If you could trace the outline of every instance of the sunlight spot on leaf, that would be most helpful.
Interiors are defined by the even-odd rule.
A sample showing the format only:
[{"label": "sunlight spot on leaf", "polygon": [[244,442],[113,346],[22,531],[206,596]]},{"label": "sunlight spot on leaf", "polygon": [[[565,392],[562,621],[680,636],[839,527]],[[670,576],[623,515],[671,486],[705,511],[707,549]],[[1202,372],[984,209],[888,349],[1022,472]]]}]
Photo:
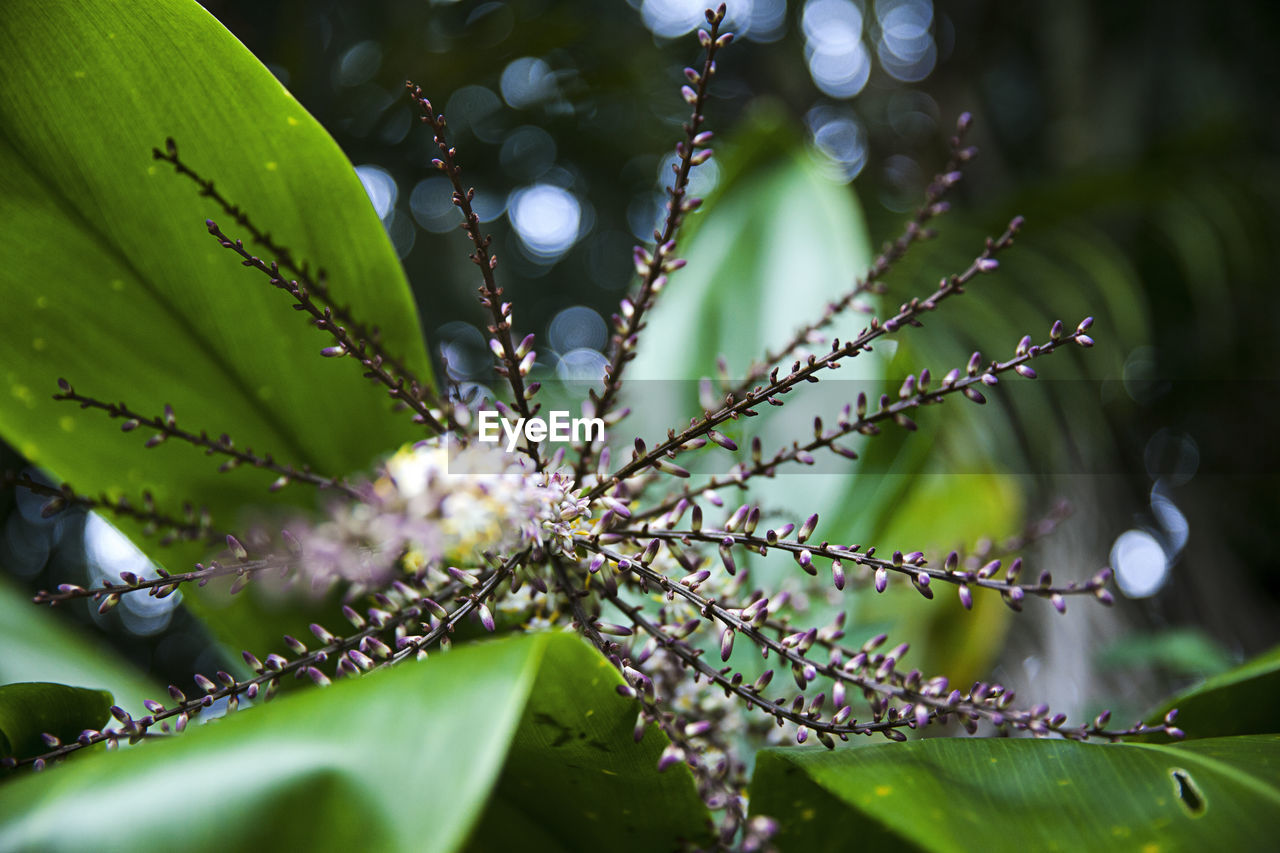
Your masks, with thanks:
[{"label": "sunlight spot on leaf", "polygon": [[875,796],[884,797],[892,793],[892,786],[886,785],[880,785],[875,788]]},{"label": "sunlight spot on leaf", "polygon": [[268,161],[264,164],[267,171],[276,171],[278,168],[278,163],[275,161]]},{"label": "sunlight spot on leaf", "polygon": [[62,430],[66,432],[71,432],[75,430],[76,422],[74,418],[70,416],[62,416],[59,420],[59,425]]},{"label": "sunlight spot on leaf", "polygon": [[289,116],[285,119],[290,126],[298,126],[299,122],[297,118],[293,116]]}]

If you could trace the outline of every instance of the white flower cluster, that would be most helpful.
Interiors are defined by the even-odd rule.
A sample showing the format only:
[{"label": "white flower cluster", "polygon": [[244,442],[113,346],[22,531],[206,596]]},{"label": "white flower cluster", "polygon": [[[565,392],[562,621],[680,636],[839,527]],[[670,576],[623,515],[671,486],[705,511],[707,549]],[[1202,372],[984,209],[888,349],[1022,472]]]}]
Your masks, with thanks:
[{"label": "white flower cluster", "polygon": [[589,504],[577,496],[570,467],[535,473],[523,457],[514,459],[494,447],[475,443],[460,447],[446,438],[422,441],[400,450],[385,462],[377,479],[365,487],[366,500],[335,503],[321,523],[304,526],[293,534],[302,547],[304,569],[318,581],[341,579],[364,583],[384,582],[400,571],[443,570],[446,565],[474,566],[483,552],[506,555],[532,545],[560,551],[572,549],[573,524],[590,518]]}]

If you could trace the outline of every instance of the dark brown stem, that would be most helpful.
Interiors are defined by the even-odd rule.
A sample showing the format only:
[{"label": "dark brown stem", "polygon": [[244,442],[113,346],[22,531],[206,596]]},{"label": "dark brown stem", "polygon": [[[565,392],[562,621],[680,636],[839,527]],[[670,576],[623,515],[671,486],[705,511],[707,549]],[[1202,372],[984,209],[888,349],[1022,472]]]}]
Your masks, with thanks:
[{"label": "dark brown stem", "polygon": [[165,530],[159,544],[166,545],[176,540],[193,541],[219,541],[223,535],[212,531],[210,518],[205,510],[197,511],[188,506],[184,517],[180,519],[156,509],[150,492],[143,492],[143,507],[136,506],[123,497],[114,500],[104,493],[97,498],[79,494],[68,484],[64,483],[56,488],[34,480],[26,474],[5,471],[0,476],[0,484],[22,488],[36,495],[52,498],[42,509],[42,515],[49,517],[71,506],[90,511],[104,511],[141,522],[147,535]]},{"label": "dark brown stem", "polygon": [[[498,258],[490,252],[491,236],[482,233],[479,218],[471,206],[475,188],[465,188],[461,181],[461,169],[455,161],[456,151],[448,142],[445,134],[446,122],[444,115],[436,113],[420,87],[407,80],[406,85],[412,99],[422,111],[421,120],[430,126],[440,156],[432,163],[448,177],[453,187],[453,202],[463,214],[463,227],[474,247],[469,258],[480,270],[482,282],[479,290],[481,303],[491,316],[490,333],[498,343],[501,351],[498,373],[506,378],[513,395],[513,405],[523,418],[530,419],[539,407],[530,405],[531,390],[525,386],[523,377],[529,368],[512,337],[511,306],[502,300],[503,290],[497,285],[494,273]],[[539,471],[544,466],[536,447],[530,442],[523,449]]]},{"label": "dark brown stem", "polygon": [[144,426],[155,431],[147,446],[153,447],[172,437],[205,450],[207,455],[222,455],[228,457],[221,470],[230,471],[242,464],[271,471],[281,475],[273,487],[282,486],[292,481],[306,482],[321,489],[333,489],[357,500],[364,500],[362,493],[342,480],[313,473],[307,465],[299,468],[276,462],[271,454],[257,455],[251,448],[237,449],[230,438],[226,433],[214,440],[203,430],[197,435],[179,428],[172,412],[167,410],[165,416],[150,418],[131,409],[124,403],[112,404],[79,394],[64,380],[60,380],[61,392],[53,396],[55,400],[77,402],[82,409],[92,408],[104,411],[113,419],[124,419],[123,430],[130,431]]},{"label": "dark brown stem", "polygon": [[[685,139],[676,145],[678,161],[672,186],[668,190],[668,212],[661,232],[655,232],[655,245],[651,254],[637,247],[637,263],[643,267],[639,291],[634,299],[625,301],[620,315],[615,317],[610,361],[606,369],[603,389],[599,396],[593,391],[594,416],[604,418],[611,412],[617,400],[626,364],[634,359],[639,334],[645,326],[645,315],[652,307],[668,275],[684,263],[673,258],[679,228],[686,214],[701,206],[701,199],[685,199],[691,170],[710,156],[711,150],[703,147],[710,139],[710,134],[701,131],[708,88],[716,70],[715,59],[718,51],[732,42],[732,33],[720,34],[719,28],[724,18],[724,5],[709,14],[710,32],[700,31],[700,38],[707,51],[701,73],[687,68],[686,75],[695,88],[685,87],[683,91],[692,108],[689,121],[684,124]],[[580,446],[575,479],[580,482],[590,468],[594,451],[588,440]]]},{"label": "dark brown stem", "polygon": [[789,375],[778,378],[776,368],[770,375],[770,383],[764,387],[757,386],[739,399],[732,398],[717,412],[708,414],[679,433],[669,432],[668,438],[644,453],[633,453],[633,458],[591,489],[587,497],[594,498],[626,479],[680,452],[684,445],[704,435],[722,423],[751,413],[766,403],[781,405],[777,397],[787,393],[802,382],[817,382],[820,371],[838,368],[842,360],[870,349],[871,342],[906,325],[922,325],[918,317],[951,296],[963,292],[963,287],[978,275],[996,269],[995,254],[1011,245],[1023,221],[1018,216],[998,239],[988,239],[986,248],[963,273],[943,279],[938,288],[924,300],[914,299],[904,304],[895,315],[882,324],[876,320],[854,340],[843,344],[837,339],[829,352],[820,357],[810,356],[803,367],[798,363]]},{"label": "dark brown stem", "polygon": [[893,241],[885,244],[865,274],[841,298],[827,306],[820,317],[797,330],[789,342],[776,351],[765,354],[764,361],[753,364],[745,377],[732,391],[736,394],[743,393],[767,374],[772,366],[781,362],[810,342],[812,335],[829,325],[839,315],[848,309],[861,295],[884,292],[883,280],[895,264],[904,257],[915,243],[934,236],[926,225],[933,219],[948,211],[947,203],[943,201],[946,194],[962,177],[961,167],[976,154],[975,149],[964,146],[963,141],[971,123],[970,114],[964,113],[958,121],[955,134],[950,141],[950,156],[942,171],[935,176],[926,190],[924,202],[907,222],[902,233]]},{"label": "dark brown stem", "polygon": [[269,278],[271,285],[289,294],[297,307],[311,317],[316,327],[331,334],[337,345],[323,349],[322,354],[329,357],[354,356],[366,370],[365,376],[385,386],[390,397],[407,405],[415,414],[415,420],[438,434],[446,430],[441,421],[442,417],[454,427],[447,405],[434,412],[423,399],[421,387],[415,384],[406,387],[406,380],[389,372],[384,365],[382,356],[373,349],[365,339],[354,336],[340,323],[335,312],[330,306],[321,307],[312,299],[309,291],[297,281],[282,277],[277,262],[268,263],[246,251],[242,240],[233,240],[223,233],[214,221],[206,220],[207,229],[219,242],[221,246],[234,252],[242,258],[242,264],[260,271]]},{"label": "dark brown stem", "polygon": [[171,138],[166,140],[166,150],[153,149],[153,158],[172,164],[177,173],[192,180],[200,189],[200,194],[211,199],[277,261],[280,266],[296,278],[308,292],[332,309],[333,315],[353,332],[355,337],[364,341],[371,351],[425,397],[429,397],[429,386],[418,379],[403,360],[388,352],[381,343],[379,329],[366,326],[355,318],[350,308],[335,301],[326,285],[324,269],[320,269],[313,278],[308,262],[295,261],[290,250],[274,241],[270,234],[257,228],[246,212],[226,198],[216,189],[213,181],[204,178],[180,159],[175,141]]}]

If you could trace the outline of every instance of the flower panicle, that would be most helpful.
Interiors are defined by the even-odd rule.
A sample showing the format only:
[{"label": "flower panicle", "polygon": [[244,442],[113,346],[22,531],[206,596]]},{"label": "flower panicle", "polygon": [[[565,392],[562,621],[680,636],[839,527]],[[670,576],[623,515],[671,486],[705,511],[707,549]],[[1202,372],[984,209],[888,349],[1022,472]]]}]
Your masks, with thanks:
[{"label": "flower panicle", "polygon": [[[108,610],[128,594],[170,595],[183,585],[230,577],[232,592],[269,575],[324,590],[342,587],[349,630],[339,634],[314,624],[315,648],[292,636],[263,660],[245,652],[252,678],[197,675],[198,698],[172,687],[169,703],[148,702],[146,717],[115,714],[116,724],[26,762],[39,767],[85,746],[176,732],[209,707],[268,698],[287,675],[322,685],[444,648],[464,619],[489,632],[572,627],[618,671],[617,692],[638,704],[637,741],[653,726],[666,738],[658,769],[688,764],[708,805],[723,812],[721,843],[763,849],[777,824],[745,816],[745,763],[735,757],[740,738],[814,740],[829,748],[858,734],[900,741],[930,726],[1083,739],[1180,732],[1172,715],[1159,724],[1110,727],[1109,714],[1079,725],[1041,704],[1024,707],[1004,685],[980,681],[963,688],[907,664],[908,646],[878,634],[859,645],[849,639],[844,610],[822,617],[823,602],[907,584],[926,600],[946,594],[968,611],[978,595],[996,594],[1014,611],[1039,598],[1060,612],[1080,596],[1111,604],[1109,568],[1079,582],[1028,571],[1019,553],[1054,529],[1066,514],[1057,509],[1013,539],[940,555],[823,540],[816,512],[786,522],[759,492],[728,503],[720,492],[760,485],[788,467],[813,465],[817,454],[857,457],[852,441],[894,429],[913,431],[925,410],[958,395],[978,404],[1010,374],[1035,380],[1041,359],[1069,345],[1092,347],[1091,317],[1071,329],[1055,321],[1045,339],[1022,338],[1003,361],[976,354],[939,377],[924,369],[874,399],[862,395],[771,454],[758,439],[740,444],[734,421],[759,416],[891,336],[923,325],[925,316],[997,268],[1024,222],[1017,216],[963,268],[821,352],[800,353],[837,315],[885,292],[884,279],[946,210],[945,196],[975,152],[964,143],[969,117],[958,122],[949,160],[900,236],[886,245],[864,277],[777,351],[765,353],[740,382],[707,383],[701,413],[655,439],[620,435],[624,371],[666,280],[684,263],[675,255],[682,222],[701,202],[687,196],[690,172],[711,155],[704,111],[720,52],[732,40],[721,4],[697,35],[705,56],[700,68],[688,68],[682,94],[691,110],[677,154],[666,219],[653,244],[634,250],[639,287],[618,309],[605,381],[586,406],[613,434],[554,454],[532,441],[511,457],[476,442],[476,426],[451,393],[440,401],[379,347],[375,334],[333,303],[324,286],[176,157],[176,146],[157,156],[191,179],[277,261],[263,260],[209,221],[208,233],[292,300],[332,340],[324,355],[352,357],[433,435],[390,456],[368,481],[338,480],[179,426],[171,408],[158,418],[80,394],[64,381],[57,397],[151,432],[150,447],[172,438],[225,458],[224,468],[257,467],[277,473],[277,484],[308,482],[330,499],[321,512],[291,521],[278,537],[221,535],[219,558],[188,571],[143,578],[127,573],[92,590],[69,584],[36,597],[43,604],[87,598]],[[498,411],[530,419],[538,410],[534,335],[519,336],[495,273],[496,263],[440,116],[419,86],[406,85],[439,152],[434,166],[449,178],[479,276],[495,369],[511,393]],[[681,455],[702,449],[742,456],[728,474],[696,480]],[[124,510],[120,501],[90,501],[69,489],[19,483],[58,504]],[[766,558],[795,563],[769,590],[755,586],[755,566]],[[185,531],[149,504],[136,519]]]},{"label": "flower panicle", "polygon": [[421,397],[429,395],[429,385],[417,378],[404,360],[389,352],[381,340],[380,330],[375,326],[367,326],[356,317],[350,306],[336,301],[329,290],[325,269],[319,268],[314,271],[308,261],[297,261],[288,248],[276,242],[270,234],[257,227],[247,212],[224,196],[211,180],[204,177],[179,155],[177,143],[172,137],[165,140],[164,150],[153,148],[153,159],[171,164],[178,175],[188,178],[199,188],[201,197],[209,198],[277,262],[280,267],[299,281],[302,288],[312,297],[329,308],[337,320],[352,331],[354,338],[358,340]]}]

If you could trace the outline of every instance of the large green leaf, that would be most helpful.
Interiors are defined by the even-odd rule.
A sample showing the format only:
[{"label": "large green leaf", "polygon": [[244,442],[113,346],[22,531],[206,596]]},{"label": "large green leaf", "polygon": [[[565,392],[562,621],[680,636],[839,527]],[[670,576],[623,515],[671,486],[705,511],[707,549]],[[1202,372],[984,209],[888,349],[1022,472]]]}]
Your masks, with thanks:
[{"label": "large green leaf", "polygon": [[[1153,722],[1161,720],[1170,709],[1178,708],[1177,726],[1192,738],[1219,737],[1229,735],[1258,734],[1280,730],[1280,715],[1277,711],[1277,701],[1280,697],[1280,647],[1276,647],[1236,667],[1211,678],[1165,703],[1149,717]],[[1166,739],[1163,734],[1151,735],[1156,740]]]},{"label": "large green leaf", "polygon": [[48,733],[64,740],[74,740],[84,729],[101,727],[108,718],[112,700],[111,692],[47,682],[22,682],[0,685],[0,757],[28,757],[48,751],[42,735]]},{"label": "large green leaf", "polygon": [[[49,2],[11,0],[0,6],[0,233],[0,293],[11,327],[0,339],[0,435],[36,462],[87,492],[151,489],[160,505],[177,509],[185,499],[208,506],[224,529],[239,524],[238,508],[267,499],[265,471],[218,476],[217,463],[192,448],[166,445],[144,452],[142,437],[118,434],[118,422],[50,400],[58,376],[68,378],[79,391],[154,415],[171,403],[182,427],[230,435],[241,445],[334,475],[364,469],[376,455],[421,434],[407,419],[389,416],[386,395],[363,378],[355,361],[318,356],[330,341],[290,308],[287,297],[215,243],[203,228],[207,216],[235,235],[237,224],[166,164],[152,161],[151,148],[176,138],[183,157],[296,256],[327,270],[334,296],[355,305],[363,322],[379,326],[388,348],[426,377],[429,366],[404,274],[353,169],[331,138],[250,54],[193,0]],[[266,637],[245,617],[230,634],[240,643],[259,645]],[[190,548],[154,555],[181,565],[200,554]],[[282,499],[311,502],[305,487],[292,486]],[[234,621],[225,612],[213,621],[226,627]]]},{"label": "large green leaf", "polygon": [[633,703],[621,701],[612,688],[622,681],[613,666],[581,642],[563,640],[550,644],[493,799],[472,840],[471,851],[505,851],[518,849],[572,851],[645,851],[673,849],[677,839],[707,843],[711,836],[707,812],[696,792],[688,769],[681,764],[659,775],[655,767],[667,740],[651,725],[638,745],[633,738],[636,713]]},{"label": "large green leaf", "polygon": [[31,601],[6,582],[0,582],[0,683],[48,680],[107,690],[115,695],[117,703],[132,713],[143,714],[142,700],[162,689],[150,683],[131,666],[98,641],[84,634],[74,624],[45,608],[36,607]]},{"label": "large green leaf", "polygon": [[[628,849],[619,810],[641,794],[664,806],[662,814],[647,809],[643,836],[654,849],[669,849],[678,837],[698,837],[707,820],[686,767],[658,776],[655,764],[664,744],[655,734],[636,747],[630,736],[635,704],[615,694],[616,675],[574,635],[541,634],[470,645],[327,689],[294,694],[192,730],[181,737],[117,753],[93,755],[0,787],[0,850],[165,849],[205,850],[262,849],[449,851],[459,849],[471,835],[478,846],[506,830],[476,828],[499,778],[499,800],[489,814],[519,814],[558,850],[572,841],[558,812],[583,821],[576,809],[597,809],[607,847]],[[583,751],[606,759],[585,771],[575,766]],[[595,773],[590,791],[565,774]],[[534,773],[537,790],[521,791],[527,773]],[[570,792],[584,797],[576,803],[563,800]],[[163,797],[162,805],[146,802],[152,795]]]},{"label": "large green leaf", "polygon": [[1091,850],[1160,851],[1270,848],[1280,828],[1280,735],[1200,740],[1172,746],[1139,744],[1106,745],[1035,739],[936,739],[855,749],[823,750],[770,750],[759,755],[751,795],[751,811],[781,820],[780,850],[846,851],[855,838],[861,850],[914,848],[933,851],[996,850]]}]

